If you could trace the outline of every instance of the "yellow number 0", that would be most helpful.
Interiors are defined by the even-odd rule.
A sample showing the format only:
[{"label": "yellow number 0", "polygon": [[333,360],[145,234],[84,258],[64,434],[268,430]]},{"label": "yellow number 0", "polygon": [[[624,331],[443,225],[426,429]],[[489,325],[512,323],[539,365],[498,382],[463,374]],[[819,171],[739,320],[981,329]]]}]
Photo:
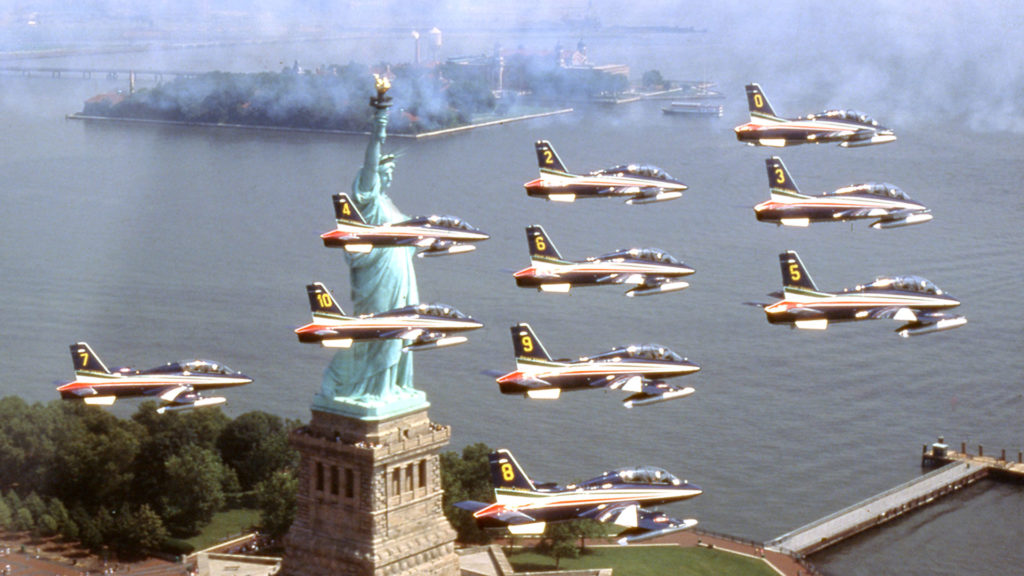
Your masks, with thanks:
[{"label": "yellow number 0", "polygon": [[535,236],[535,246],[538,251],[546,251],[546,243],[542,236]]},{"label": "yellow number 0", "polygon": [[528,353],[533,351],[533,347],[532,338],[529,336],[523,336],[521,340],[522,348],[523,346],[523,351]]},{"label": "yellow number 0", "polygon": [[501,471],[503,480],[508,481],[512,481],[515,477],[514,471],[509,463],[503,463],[501,466]]},{"label": "yellow number 0", "polygon": [[785,172],[780,168],[776,168],[774,172],[776,176],[776,183],[781,184],[785,183]]},{"label": "yellow number 0", "polygon": [[802,276],[798,264],[794,262],[795,263],[790,263],[789,268],[790,277],[792,281],[799,281]]},{"label": "yellow number 0", "polygon": [[762,95],[758,93],[754,93],[753,100],[756,108],[760,108],[763,107],[764,103]]}]

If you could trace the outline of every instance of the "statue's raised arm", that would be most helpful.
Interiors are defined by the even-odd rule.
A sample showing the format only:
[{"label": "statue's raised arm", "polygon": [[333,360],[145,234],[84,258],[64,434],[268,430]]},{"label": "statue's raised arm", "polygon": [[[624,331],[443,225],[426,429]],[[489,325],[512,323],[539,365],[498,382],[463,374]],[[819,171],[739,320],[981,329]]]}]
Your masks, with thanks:
[{"label": "statue's raised arm", "polygon": [[386,138],[386,128],[388,120],[387,109],[390,105],[390,98],[385,95],[390,88],[390,82],[386,77],[374,74],[377,96],[371,97],[370,102],[375,111],[372,121],[370,139],[364,157],[364,162],[357,180],[358,188],[356,192],[374,193],[379,186],[378,172],[382,157],[381,151]]}]

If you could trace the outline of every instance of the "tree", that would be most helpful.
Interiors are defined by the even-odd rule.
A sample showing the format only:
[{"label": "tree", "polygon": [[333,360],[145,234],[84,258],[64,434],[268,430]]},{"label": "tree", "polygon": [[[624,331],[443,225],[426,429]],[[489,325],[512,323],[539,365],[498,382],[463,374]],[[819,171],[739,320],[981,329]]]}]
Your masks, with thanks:
[{"label": "tree", "polygon": [[565,522],[548,523],[545,531],[546,541],[543,547],[544,553],[554,558],[556,571],[559,567],[561,558],[565,557],[576,558],[580,555],[580,551],[575,544],[576,535],[569,523]]},{"label": "tree", "polygon": [[6,500],[0,492],[0,530],[8,529],[10,527],[12,519],[12,514],[11,509],[8,505]]},{"label": "tree", "polygon": [[486,543],[490,541],[490,537],[478,527],[472,515],[454,506],[455,502],[467,500],[483,501],[487,502],[493,500],[493,487],[490,477],[488,454],[493,450],[483,443],[475,443],[464,448],[461,457],[456,453],[451,451],[440,454],[442,484],[444,489],[442,505],[446,516],[457,533],[457,539],[463,543]]},{"label": "tree", "polygon": [[260,521],[262,529],[275,539],[283,537],[287,532],[293,522],[296,510],[296,499],[298,480],[294,472],[287,470],[280,470],[256,485],[257,500],[260,511]]},{"label": "tree", "polygon": [[134,511],[126,504],[120,507],[115,514],[111,514],[111,525],[106,540],[117,553],[123,556],[136,556],[148,551],[158,549],[167,536],[167,532],[160,518],[149,506],[144,504]]},{"label": "tree", "polygon": [[217,441],[217,446],[224,463],[235,470],[241,489],[245,491],[251,490],[259,483],[281,469],[294,467],[297,460],[297,453],[288,446],[288,432],[282,419],[275,415],[259,411],[244,413],[226,425]]},{"label": "tree", "polygon": [[170,457],[164,464],[166,480],[160,500],[161,515],[169,532],[175,536],[186,537],[196,534],[200,528],[211,520],[214,514],[226,502],[223,491],[224,467],[216,454],[209,450],[201,448],[194,448],[181,454]]}]

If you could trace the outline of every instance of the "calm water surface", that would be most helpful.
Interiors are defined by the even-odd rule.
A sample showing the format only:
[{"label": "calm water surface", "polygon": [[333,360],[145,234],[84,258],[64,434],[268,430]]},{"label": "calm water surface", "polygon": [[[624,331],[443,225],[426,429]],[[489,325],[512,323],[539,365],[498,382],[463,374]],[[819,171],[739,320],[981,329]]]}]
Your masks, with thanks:
[{"label": "calm water surface", "polygon": [[[738,63],[720,83],[729,96],[724,119],[694,120],[664,117],[655,102],[595,110],[420,142],[391,137],[387,146],[401,155],[391,195],[407,214],[455,213],[493,235],[471,254],[417,262],[421,299],[450,303],[487,324],[463,346],[416,355],[416,386],[427,391],[433,420],[453,425],[453,450],[474,442],[511,448],[529,471],[541,479],[571,481],[611,467],[641,463],[663,466],[706,488],[705,495],[669,512],[696,516],[705,529],[765,540],[919,475],[919,448],[937,436],[1015,453],[1024,446],[1020,295],[1023,267],[1021,134],[939,129],[934,122],[874,100],[858,105],[878,115],[906,118],[893,145],[853,150],[821,145],[779,151],[800,186],[815,193],[858,181],[889,180],[933,209],[934,222],[885,232],[850,223],[781,230],[755,221],[751,207],[766,197],[765,150],[738,145],[730,128],[745,119],[742,90],[749,71]],[[72,376],[67,345],[86,339],[108,364],[148,366],[195,355],[219,360],[256,378],[251,386],[227,392],[229,415],[258,409],[304,420],[331,352],[298,344],[291,330],[309,320],[304,284],[322,280],[347,302],[347,272],[340,252],[324,248],[317,235],[334,227],[330,194],[348,189],[361,161],[365,138],[65,121],[90,95],[113,88],[107,81],[1,78],[0,91],[2,202],[0,213],[0,393],[43,402],[55,399],[54,382]],[[986,483],[812,559],[830,574],[1000,574],[1023,561],[1020,487]],[[761,310],[741,305],[779,288],[778,252],[797,249],[820,286],[836,289],[895,273],[919,273],[961,299],[970,323],[961,329],[905,341],[892,334],[896,322],[868,322],[811,333],[767,325]],[[626,411],[618,393],[576,393],[550,403],[501,396],[485,369],[512,369],[509,325],[530,321],[552,355],[577,356],[635,342],[660,342],[703,366],[685,381],[698,392],[686,400]],[[630,246],[659,246],[698,269],[685,292],[628,300],[620,289],[582,289],[566,297],[517,289],[509,273],[528,264],[524,226],[542,223],[565,256],[579,258]],[[550,139],[570,169],[588,170],[631,161],[655,163],[691,186],[681,200],[643,207],[602,200],[561,206],[527,198],[521,184],[536,175],[533,141]],[[181,64],[206,69],[228,59],[223,52],[178,55]],[[665,61],[666,77],[698,77],[694,67]],[[805,94],[810,103],[773,101],[776,107],[808,112],[824,104]],[[130,415],[131,401],[114,409]]]}]

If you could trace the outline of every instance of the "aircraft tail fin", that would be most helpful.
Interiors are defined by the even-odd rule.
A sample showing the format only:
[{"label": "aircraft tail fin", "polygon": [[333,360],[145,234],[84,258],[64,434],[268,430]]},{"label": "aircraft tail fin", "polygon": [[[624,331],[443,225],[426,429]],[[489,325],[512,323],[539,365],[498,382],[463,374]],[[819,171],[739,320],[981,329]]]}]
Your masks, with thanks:
[{"label": "aircraft tail fin", "polygon": [[800,288],[817,292],[819,291],[806,268],[795,251],[790,250],[779,255],[779,260],[784,288]]},{"label": "aircraft tail fin", "polygon": [[325,285],[319,282],[315,282],[306,286],[312,315],[315,317],[321,317],[344,318],[345,314]]},{"label": "aircraft tail fin", "polygon": [[512,337],[516,359],[530,359],[546,361],[551,361],[551,358],[544,348],[541,342],[528,323],[520,323],[511,327]]},{"label": "aircraft tail fin", "polygon": [[537,223],[526,228],[526,233],[531,260],[543,260],[551,262],[565,262],[543,228]]},{"label": "aircraft tail fin", "polygon": [[539,168],[544,169],[561,172],[568,172],[565,166],[558,156],[550,142],[543,140],[535,142],[535,144]]},{"label": "aircraft tail fin", "polygon": [[342,192],[332,196],[336,216],[336,220],[340,223],[344,222],[352,224],[366,224],[365,220],[352,201],[351,197],[346,193]]},{"label": "aircraft tail fin", "polygon": [[110,374],[109,370],[86,342],[79,342],[70,346],[70,349],[75,372],[77,374],[85,373],[90,374]]},{"label": "aircraft tail fin", "polygon": [[535,492],[537,490],[534,484],[510,452],[506,449],[499,449],[489,454],[489,461],[492,483],[495,489],[514,489]]},{"label": "aircraft tail fin", "polygon": [[768,175],[768,179],[770,187],[770,193],[774,196],[779,195],[792,197],[793,196],[803,196],[785,166],[781,158],[774,156],[765,160]]},{"label": "aircraft tail fin", "polygon": [[752,119],[756,116],[764,118],[775,119],[779,118],[775,113],[759,84],[754,83],[746,85],[746,92],[749,112]]}]

